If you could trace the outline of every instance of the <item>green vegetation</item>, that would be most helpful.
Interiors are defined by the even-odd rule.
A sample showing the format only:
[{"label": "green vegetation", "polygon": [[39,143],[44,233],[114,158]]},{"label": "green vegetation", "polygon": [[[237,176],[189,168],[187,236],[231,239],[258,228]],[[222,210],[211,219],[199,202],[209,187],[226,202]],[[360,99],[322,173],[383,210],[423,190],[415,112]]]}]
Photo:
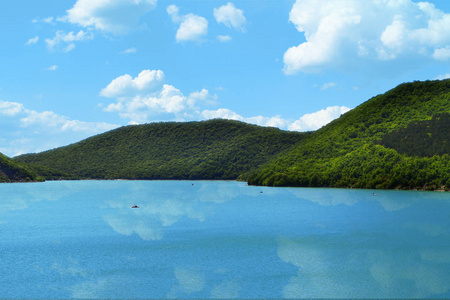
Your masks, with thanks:
[{"label": "green vegetation", "polygon": [[275,186],[345,187],[393,189],[450,189],[450,154],[448,150],[448,121],[450,110],[450,80],[437,81],[415,82],[400,85],[384,94],[373,98],[308,136],[303,141],[247,177],[249,184]]},{"label": "green vegetation", "polygon": [[[286,132],[273,128],[266,128],[235,121],[222,120],[182,123],[157,123],[123,127],[82,141],[78,143],[37,154],[17,156],[16,161],[29,164],[27,169],[22,165],[20,170],[30,170],[49,179],[237,179],[246,180],[252,185],[397,189],[450,189],[450,80],[406,83],[371,99],[320,129],[311,133]],[[12,171],[5,171],[2,163],[1,180],[34,180],[34,175],[13,175]],[[0,157],[9,164],[5,170],[11,170],[12,162],[6,158]]]},{"label": "green vegetation", "polygon": [[174,123],[158,123],[127,126],[95,136],[74,144],[37,154],[30,154],[16,157],[17,161],[29,163],[48,179],[220,179],[236,179],[242,174],[252,170],[264,163],[280,152],[288,149],[308,135],[307,133],[287,132],[274,128],[267,128],[229,120],[211,120],[202,122]]},{"label": "green vegetation", "polygon": [[38,181],[44,179],[37,176],[35,172],[32,171],[27,167],[23,164],[17,162],[0,153],[0,182],[21,182]]},{"label": "green vegetation", "polygon": [[450,153],[450,114],[446,113],[447,114],[437,114],[433,116],[431,120],[417,122],[409,124],[406,128],[401,128],[384,135],[380,141],[376,141],[376,143],[395,150],[400,153],[410,156],[431,157],[435,155],[442,155]]}]

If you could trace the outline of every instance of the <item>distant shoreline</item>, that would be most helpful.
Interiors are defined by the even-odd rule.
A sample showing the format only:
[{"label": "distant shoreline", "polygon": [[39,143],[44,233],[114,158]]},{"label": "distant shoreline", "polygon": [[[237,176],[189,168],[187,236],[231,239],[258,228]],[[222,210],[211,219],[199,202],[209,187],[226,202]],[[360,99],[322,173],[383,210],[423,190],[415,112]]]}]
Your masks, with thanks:
[{"label": "distant shoreline", "polygon": [[216,182],[222,181],[223,182],[237,182],[244,183],[250,187],[273,188],[284,188],[307,189],[337,189],[356,190],[379,191],[407,191],[430,192],[450,192],[450,190],[445,190],[445,187],[443,186],[439,189],[430,190],[428,189],[380,189],[344,187],[332,187],[320,186],[310,187],[288,186],[275,186],[253,185],[248,184],[246,181],[221,179],[48,179],[50,180],[38,181],[24,181],[4,182],[0,182],[0,184],[6,184],[10,183],[17,184],[36,183],[55,182],[60,182],[65,181],[69,182],[84,181],[150,181],[182,181],[194,183],[197,182],[207,182],[211,181]]}]

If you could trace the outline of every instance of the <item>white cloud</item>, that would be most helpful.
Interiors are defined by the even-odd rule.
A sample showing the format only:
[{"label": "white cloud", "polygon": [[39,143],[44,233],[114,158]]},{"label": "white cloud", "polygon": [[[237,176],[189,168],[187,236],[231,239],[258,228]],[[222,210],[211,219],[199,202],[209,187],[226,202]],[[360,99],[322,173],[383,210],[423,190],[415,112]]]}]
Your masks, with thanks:
[{"label": "white cloud", "polygon": [[59,115],[51,111],[38,112],[33,110],[26,109],[22,104],[16,102],[0,101],[0,113],[2,126],[0,128],[0,133],[2,143],[1,152],[9,156],[14,156],[25,153],[44,151],[53,148],[69,144],[99,133],[118,127],[118,125],[110,124],[102,122],[86,122],[77,120],[73,120],[67,117]]},{"label": "white cloud", "polygon": [[435,50],[432,56],[433,56],[434,59],[442,61],[446,61],[450,59],[450,46],[445,46],[447,47],[440,48]]},{"label": "white cloud", "polygon": [[217,35],[217,40],[219,40],[221,42],[227,42],[231,40],[232,38],[230,36],[226,35],[219,35],[218,37]]},{"label": "white cloud", "polygon": [[238,30],[245,31],[246,19],[241,9],[237,9],[233,3],[229,2],[227,4],[213,10],[214,16],[218,23],[222,23],[226,26],[230,28],[232,27]]},{"label": "white cloud", "polygon": [[44,18],[42,21],[42,22],[52,24],[54,19],[53,17],[46,17],[48,18]]},{"label": "white cloud", "polygon": [[340,106],[332,106],[314,113],[306,114],[300,118],[296,121],[289,125],[288,129],[292,131],[307,131],[316,130],[327,124],[350,110],[350,108],[344,106],[338,107]]},{"label": "white cloud", "polygon": [[330,107],[311,114],[306,114],[297,120],[293,122],[291,120],[283,119],[281,116],[269,117],[258,116],[254,117],[244,117],[228,109],[222,108],[215,110],[204,110],[201,112],[201,116],[206,119],[212,119],[217,118],[235,120],[257,125],[262,126],[276,127],[282,129],[287,129],[291,131],[310,131],[318,129],[337,118],[342,114],[350,110],[349,108],[342,106],[343,107],[333,106],[335,107]]},{"label": "white cloud", "polygon": [[33,130],[36,130],[37,128],[52,129],[54,130],[49,132],[50,133],[77,132],[84,132],[90,134],[97,133],[112,129],[117,127],[117,125],[110,124],[102,122],[87,122],[76,120],[72,120],[67,117],[59,115],[51,111],[38,112],[30,110],[25,110],[25,116],[20,119],[21,127],[26,128],[33,127]]},{"label": "white cloud", "polygon": [[[130,124],[137,124],[163,120],[188,121],[221,118],[241,121],[262,126],[267,126],[299,131],[308,131],[317,129],[338,117],[350,109],[346,107],[333,106],[311,114],[307,114],[294,121],[277,116],[268,117],[264,116],[257,116],[245,117],[227,108],[221,108],[213,110],[205,108],[218,105],[218,95],[210,93],[208,89],[192,92],[186,96],[183,92],[172,85],[164,83],[165,77],[163,72],[159,70],[144,70],[137,77],[133,78],[127,74],[116,78],[105,88],[99,94],[110,98],[115,98],[114,102],[107,105],[103,111],[118,113],[121,118],[128,119]],[[327,84],[329,87],[337,85],[332,82]]]},{"label": "white cloud", "polygon": [[178,89],[171,85],[164,83],[165,79],[164,73],[159,70],[143,70],[137,77],[133,78],[127,74],[116,78],[105,88],[100,93],[100,95],[111,98],[116,98],[116,102],[109,104],[104,110],[110,112],[116,112],[123,118],[130,119],[130,123],[136,124],[154,121],[154,117],[166,117],[171,116],[176,120],[182,121],[194,119],[199,114],[197,105],[203,106],[213,105],[216,103],[217,95],[211,95],[207,89],[193,92],[186,96]]},{"label": "white cloud", "polygon": [[206,19],[197,15],[189,14],[184,20],[177,31],[176,35],[176,39],[178,42],[187,41],[199,41],[203,36],[207,34],[208,24]]},{"label": "white cloud", "polygon": [[277,127],[281,129],[287,129],[293,131],[310,131],[318,129],[339,117],[350,109],[346,107],[333,106],[310,114],[306,114],[297,120],[293,122],[291,120],[283,119],[281,116],[269,117],[258,116],[254,117],[244,117],[228,109],[222,108],[215,110],[202,110],[201,115],[206,119],[212,119],[216,118],[236,120],[261,126]]},{"label": "white cloud", "polygon": [[156,6],[157,0],[78,0],[71,9],[68,10],[66,16],[62,20],[66,21],[86,27],[93,27],[97,29],[115,34],[124,34],[135,28],[138,24],[139,18],[143,15],[151,10]]},{"label": "white cloud", "polygon": [[297,0],[291,10],[289,19],[296,27],[298,31],[303,33],[306,41],[297,46],[290,47],[284,54],[284,72],[289,75],[298,72],[314,72],[327,68],[346,65],[354,60],[391,60],[407,56],[420,57],[428,59],[432,58],[442,60],[448,59],[447,48],[450,41],[450,15],[436,8],[433,4],[426,2],[415,3],[410,0],[367,0],[363,1],[355,0],[327,1]]},{"label": "white cloud", "polygon": [[37,35],[36,37],[29,39],[26,43],[26,45],[30,45],[35,44],[38,42],[39,38]]},{"label": "white cloud", "polygon": [[132,54],[137,52],[137,49],[134,47],[130,48],[129,48],[121,52],[121,54]]},{"label": "white cloud", "polygon": [[207,35],[208,29],[208,21],[204,18],[200,16],[191,13],[186,15],[179,15],[179,8],[174,5],[169,5],[166,10],[169,15],[174,23],[179,23],[180,25],[176,33],[176,42],[194,41],[198,42],[202,41],[203,36]]},{"label": "white cloud", "polygon": [[34,19],[33,18],[32,23],[36,23],[40,22],[49,24],[53,25],[56,24],[53,17],[48,17],[46,18],[42,18],[44,19],[38,18]]},{"label": "white cloud", "polygon": [[54,39],[45,39],[46,44],[48,49],[52,51],[56,50],[60,50],[64,52],[69,52],[75,48],[75,42],[91,40],[94,38],[93,34],[80,30],[76,35],[73,31],[66,34],[63,30],[57,30]]},{"label": "white cloud", "polygon": [[330,82],[323,84],[321,88],[321,90],[324,90],[337,86],[337,83],[335,82]]},{"label": "white cloud", "polygon": [[201,112],[201,116],[206,119],[215,119],[217,118],[222,119],[235,120],[261,126],[277,127],[282,129],[286,129],[288,127],[289,121],[281,118],[280,116],[270,117],[265,117],[261,116],[251,117],[246,118],[228,109],[224,108],[222,108],[215,110],[204,110]]},{"label": "white cloud", "polygon": [[157,88],[159,88],[164,80],[164,73],[159,70],[143,70],[138,76],[133,79],[130,75],[126,74],[118,77],[116,79],[112,80],[110,84],[100,92],[100,96],[111,97],[118,97],[134,95],[138,93],[142,93],[152,91]]},{"label": "white cloud", "polygon": [[269,117],[257,116],[255,117],[245,118],[244,121],[245,122],[258,125],[260,126],[279,127],[277,128],[285,129],[291,121],[281,118],[281,116]]},{"label": "white cloud", "polygon": [[188,97],[188,102],[192,104],[190,106],[192,107],[198,102],[209,105],[216,105],[217,103],[217,98],[218,98],[216,94],[212,95],[211,95],[207,89],[203,89],[200,91],[192,92]]},{"label": "white cloud", "polygon": [[0,115],[9,116],[14,116],[25,111],[25,110],[22,104],[14,102],[2,101],[0,99]]},{"label": "white cloud", "polygon": [[406,35],[406,24],[402,19],[402,15],[396,15],[392,24],[388,25],[382,34],[380,39],[383,45],[391,49],[397,49],[399,52],[402,48],[404,43],[404,39]]},{"label": "white cloud", "polygon": [[174,23],[181,23],[182,21],[182,19],[179,14],[179,8],[175,5],[169,5],[166,9],[167,12],[171,18]]},{"label": "white cloud", "polygon": [[228,109],[222,108],[215,110],[205,110],[201,113],[204,118],[209,119],[214,119],[216,118],[233,120],[244,121],[244,118],[236,113]]},{"label": "white cloud", "polygon": [[47,71],[56,71],[58,69],[58,65],[53,65],[45,69]]},{"label": "white cloud", "polygon": [[105,108],[105,111],[110,112],[118,112],[121,118],[130,119],[130,123],[134,124],[145,123],[154,120],[155,117],[173,116],[175,120],[184,121],[191,118],[195,113],[194,109],[195,99],[190,99],[182,94],[180,90],[171,85],[164,84],[159,91],[151,94],[137,95],[133,97],[126,97],[118,98],[116,103],[112,103]]},{"label": "white cloud", "polygon": [[450,73],[445,74],[441,75],[440,75],[435,78],[436,80],[440,80],[449,79],[450,77]]}]

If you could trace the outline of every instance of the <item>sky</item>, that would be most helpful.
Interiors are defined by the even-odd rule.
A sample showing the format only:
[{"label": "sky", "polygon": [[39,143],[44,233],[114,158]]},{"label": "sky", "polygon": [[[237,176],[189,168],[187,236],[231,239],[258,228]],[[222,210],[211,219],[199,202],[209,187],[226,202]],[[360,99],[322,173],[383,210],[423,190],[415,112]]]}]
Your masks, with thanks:
[{"label": "sky", "polygon": [[317,129],[362,103],[405,82],[450,78],[450,0],[421,2],[408,0],[191,0],[7,0],[0,3],[0,152],[11,157],[26,153],[39,152],[66,145],[121,126],[166,121],[198,121],[216,118],[226,118],[293,131],[308,131]]}]

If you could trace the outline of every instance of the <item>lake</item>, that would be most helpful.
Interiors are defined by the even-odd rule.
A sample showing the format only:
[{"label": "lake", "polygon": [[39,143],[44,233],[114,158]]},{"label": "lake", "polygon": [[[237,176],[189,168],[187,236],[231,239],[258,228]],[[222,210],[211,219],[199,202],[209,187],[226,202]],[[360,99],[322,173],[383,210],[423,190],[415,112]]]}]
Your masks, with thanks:
[{"label": "lake", "polygon": [[252,187],[240,182],[206,181],[60,181],[54,182],[0,185],[0,298],[330,298],[399,298],[450,298],[450,194],[441,192],[351,190],[347,189],[278,188]]}]

